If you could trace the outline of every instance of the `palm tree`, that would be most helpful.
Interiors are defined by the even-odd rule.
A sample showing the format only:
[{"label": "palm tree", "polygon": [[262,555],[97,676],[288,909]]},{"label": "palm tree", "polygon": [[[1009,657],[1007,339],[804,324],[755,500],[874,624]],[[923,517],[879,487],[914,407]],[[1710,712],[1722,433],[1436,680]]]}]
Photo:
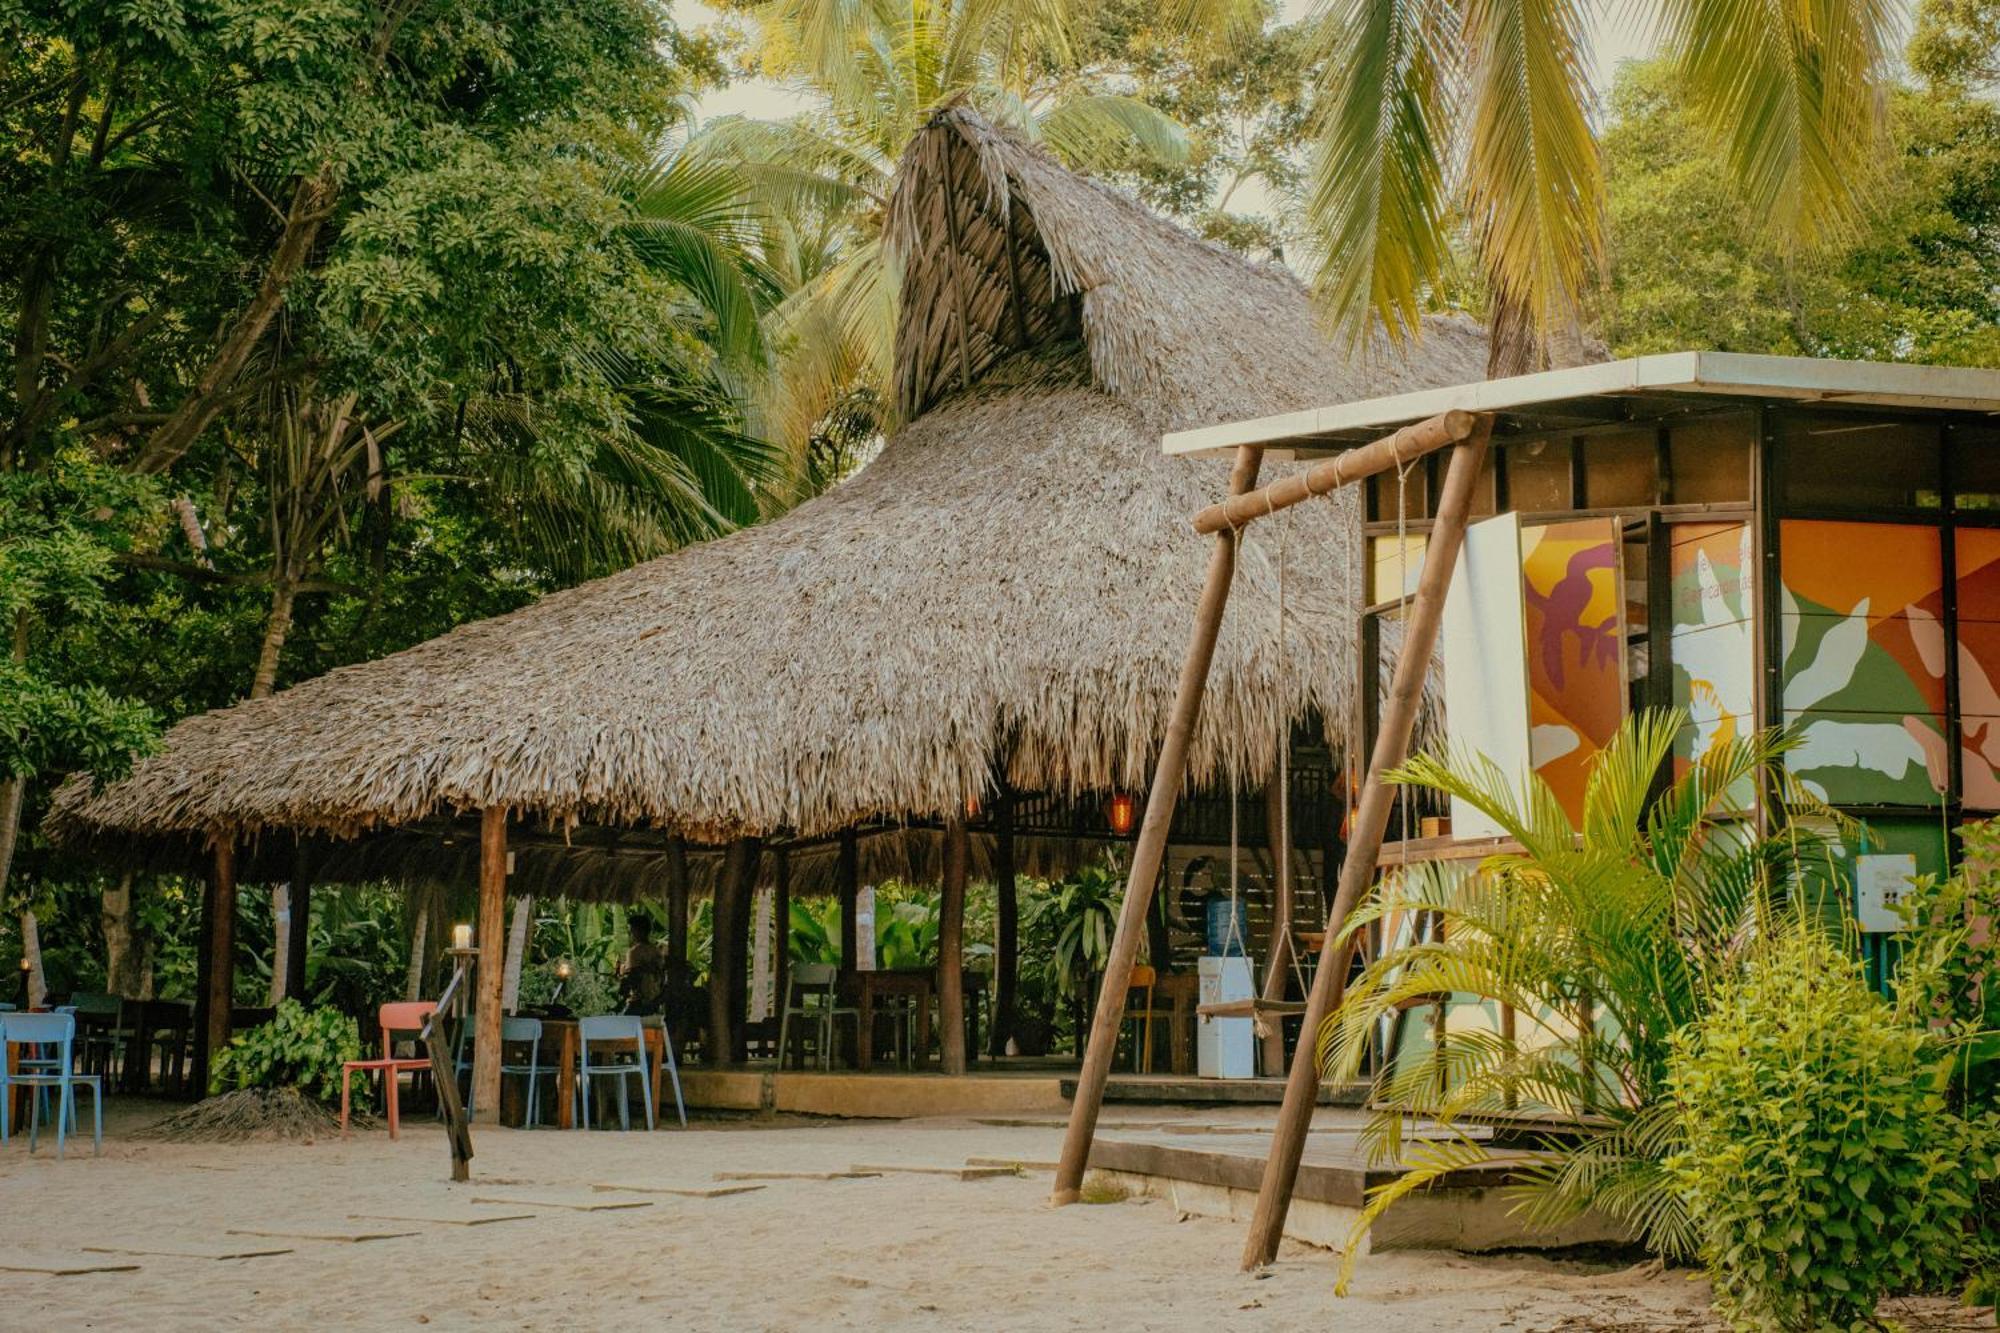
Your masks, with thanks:
[{"label": "palm tree", "polygon": [[[1496,821],[1523,851],[1491,857],[1468,872],[1455,863],[1429,863],[1397,871],[1343,928],[1347,938],[1379,922],[1393,943],[1359,975],[1319,1038],[1319,1055],[1328,1079],[1352,1079],[1382,1024],[1413,1004],[1444,997],[1516,1016],[1514,1024],[1443,1032],[1430,1059],[1391,1064],[1376,1077],[1379,1111],[1364,1135],[1374,1157],[1411,1168],[1368,1202],[1356,1238],[1388,1205],[1450,1171],[1485,1160],[1489,1152],[1468,1128],[1525,1110],[1572,1126],[1529,1172],[1522,1209],[1530,1223],[1553,1226],[1592,1207],[1628,1224],[1661,1254],[1689,1255],[1694,1239],[1683,1206],[1660,1165],[1679,1137],[1666,1075],[1672,1036],[1707,1011],[1718,986],[1739,970],[1746,949],[1828,858],[1840,820],[1788,775],[1781,759],[1791,740],[1778,732],[1718,743],[1652,800],[1648,797],[1686,719],[1679,712],[1652,712],[1630,718],[1603,752],[1589,782],[1580,830],[1539,779],[1521,797],[1491,762],[1414,758],[1391,779],[1461,799]],[[1409,1118],[1421,1114],[1443,1128],[1443,1140],[1409,1142]],[[1766,796],[1761,824],[1751,801],[1758,791]]]},{"label": "palm tree", "polygon": [[829,419],[863,413],[878,430],[884,419],[896,310],[896,283],[882,252],[882,228],[901,152],[937,109],[964,100],[1078,167],[1108,167],[1128,161],[1134,150],[1166,162],[1186,157],[1186,134],[1175,121],[1136,98],[1101,90],[1078,64],[1071,40],[1073,0],[777,0],[758,11],[762,73],[815,93],[821,104],[813,114],[782,123],[728,118],[708,126],[697,143],[746,173],[768,214],[764,256],[789,284],[769,323],[775,361],[760,398],[756,426],[794,451],[797,473],[808,476],[804,452]]},{"label": "palm tree", "polygon": [[[1448,281],[1454,232],[1463,222],[1487,287],[1494,338],[1491,373],[1517,373],[1545,362],[1548,339],[1574,331],[1579,305],[1601,262],[1603,192],[1588,65],[1593,7],[1584,0],[1327,0],[1319,16],[1325,55],[1321,115],[1306,205],[1309,225],[1323,251],[1317,285],[1335,320],[1357,337],[1377,322],[1397,339],[1415,336],[1424,297]],[[1793,244],[1808,246],[1839,233],[1853,215],[1880,117],[1881,92],[1899,20],[1896,0],[1821,0],[1795,6],[1734,0],[1660,0],[1651,8],[1696,112],[1727,146],[1731,170],[1752,212]]]}]

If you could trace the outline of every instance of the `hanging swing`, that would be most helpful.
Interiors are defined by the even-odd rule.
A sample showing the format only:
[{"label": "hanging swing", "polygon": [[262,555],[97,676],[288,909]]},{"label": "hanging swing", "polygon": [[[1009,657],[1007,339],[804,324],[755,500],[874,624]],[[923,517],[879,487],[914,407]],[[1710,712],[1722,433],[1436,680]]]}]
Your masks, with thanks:
[{"label": "hanging swing", "polygon": [[[1198,1004],[1197,1013],[1201,1019],[1252,1019],[1254,1035],[1261,1041],[1270,1036],[1285,1017],[1305,1014],[1305,1000],[1268,999],[1258,995],[1245,999]],[[1244,917],[1239,880],[1239,788],[1234,755],[1229,760],[1230,844],[1230,933],[1241,957],[1250,962],[1253,979],[1259,974],[1242,930]],[[1274,898],[1279,876],[1289,877],[1291,870],[1289,756],[1289,715],[1277,748],[1280,809],[1278,847],[1274,849]],[[1278,590],[1275,634],[1281,684],[1289,676],[1285,630],[1287,566],[1283,523],[1278,526]],[[1287,952],[1302,997],[1310,989],[1302,970],[1290,919],[1273,923],[1282,934],[1280,946]]]}]

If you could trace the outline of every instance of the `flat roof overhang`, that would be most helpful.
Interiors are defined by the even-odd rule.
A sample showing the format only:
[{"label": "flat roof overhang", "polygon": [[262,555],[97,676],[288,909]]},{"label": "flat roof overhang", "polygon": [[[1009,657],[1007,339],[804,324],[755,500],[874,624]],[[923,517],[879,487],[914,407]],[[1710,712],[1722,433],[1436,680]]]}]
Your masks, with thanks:
[{"label": "flat roof overhang", "polygon": [[1498,434],[1524,434],[1649,418],[1697,408],[1710,410],[1723,400],[1784,401],[1983,414],[2000,413],[2000,370],[1697,351],[1652,355],[1420,391],[1168,433],[1162,439],[1168,455],[1217,455],[1243,445],[1262,445],[1277,457],[1318,457],[1373,440],[1393,429],[1453,409],[1495,414]]}]

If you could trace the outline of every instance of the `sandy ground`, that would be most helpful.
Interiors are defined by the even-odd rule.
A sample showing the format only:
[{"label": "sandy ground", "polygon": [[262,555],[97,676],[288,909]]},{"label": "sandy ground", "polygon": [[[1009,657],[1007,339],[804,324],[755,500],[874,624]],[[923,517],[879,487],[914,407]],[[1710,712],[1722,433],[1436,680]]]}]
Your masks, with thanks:
[{"label": "sandy ground", "polygon": [[[27,1154],[22,1139],[0,1148],[0,1262],[132,1262],[139,1270],[60,1277],[0,1271],[0,1326],[11,1328],[411,1327],[777,1329],[797,1328],[1395,1330],[1667,1329],[1703,1326],[1707,1293],[1684,1275],[1535,1257],[1403,1252],[1366,1259],[1349,1298],[1333,1296],[1334,1256],[1291,1244],[1268,1275],[1239,1274],[1240,1225],[1202,1218],[1177,1220],[1168,1203],[1144,1200],[1049,1209],[1047,1172],[972,1181],[921,1175],[771,1181],[758,1191],[718,1199],[591,1191],[594,1184],[709,1186],[719,1170],[841,1171],[858,1164],[962,1165],[971,1156],[1051,1160],[1061,1135],[1050,1125],[993,1125],[964,1120],[821,1122],[698,1121],[692,1130],[626,1134],[478,1129],[472,1184],[451,1185],[443,1132],[421,1118],[394,1144],[381,1131],[312,1144],[160,1145],[127,1137],[161,1107],[115,1102],[104,1156]],[[229,1231],[416,1233],[363,1242],[230,1236]],[[223,1260],[199,1256],[242,1244],[292,1247],[277,1257]],[[650,1200],[648,1207],[584,1213],[551,1204]],[[191,1252],[185,1255],[91,1256],[90,1245]],[[442,1220],[511,1214],[528,1218],[467,1227]]]}]

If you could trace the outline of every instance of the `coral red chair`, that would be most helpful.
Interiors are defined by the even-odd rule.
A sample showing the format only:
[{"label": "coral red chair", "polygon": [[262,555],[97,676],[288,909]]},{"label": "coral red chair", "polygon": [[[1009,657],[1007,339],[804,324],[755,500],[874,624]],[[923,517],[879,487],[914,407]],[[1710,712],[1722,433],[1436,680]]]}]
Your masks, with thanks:
[{"label": "coral red chair", "polygon": [[349,1122],[351,1077],[356,1072],[382,1074],[390,1137],[399,1138],[399,1083],[401,1074],[428,1071],[432,1068],[428,1055],[398,1058],[394,1052],[395,1033],[419,1033],[424,1023],[436,1009],[435,1002],[420,1001],[383,1004],[379,1012],[383,1055],[379,1059],[344,1062],[342,1069],[340,1125],[342,1137],[346,1136]]}]

